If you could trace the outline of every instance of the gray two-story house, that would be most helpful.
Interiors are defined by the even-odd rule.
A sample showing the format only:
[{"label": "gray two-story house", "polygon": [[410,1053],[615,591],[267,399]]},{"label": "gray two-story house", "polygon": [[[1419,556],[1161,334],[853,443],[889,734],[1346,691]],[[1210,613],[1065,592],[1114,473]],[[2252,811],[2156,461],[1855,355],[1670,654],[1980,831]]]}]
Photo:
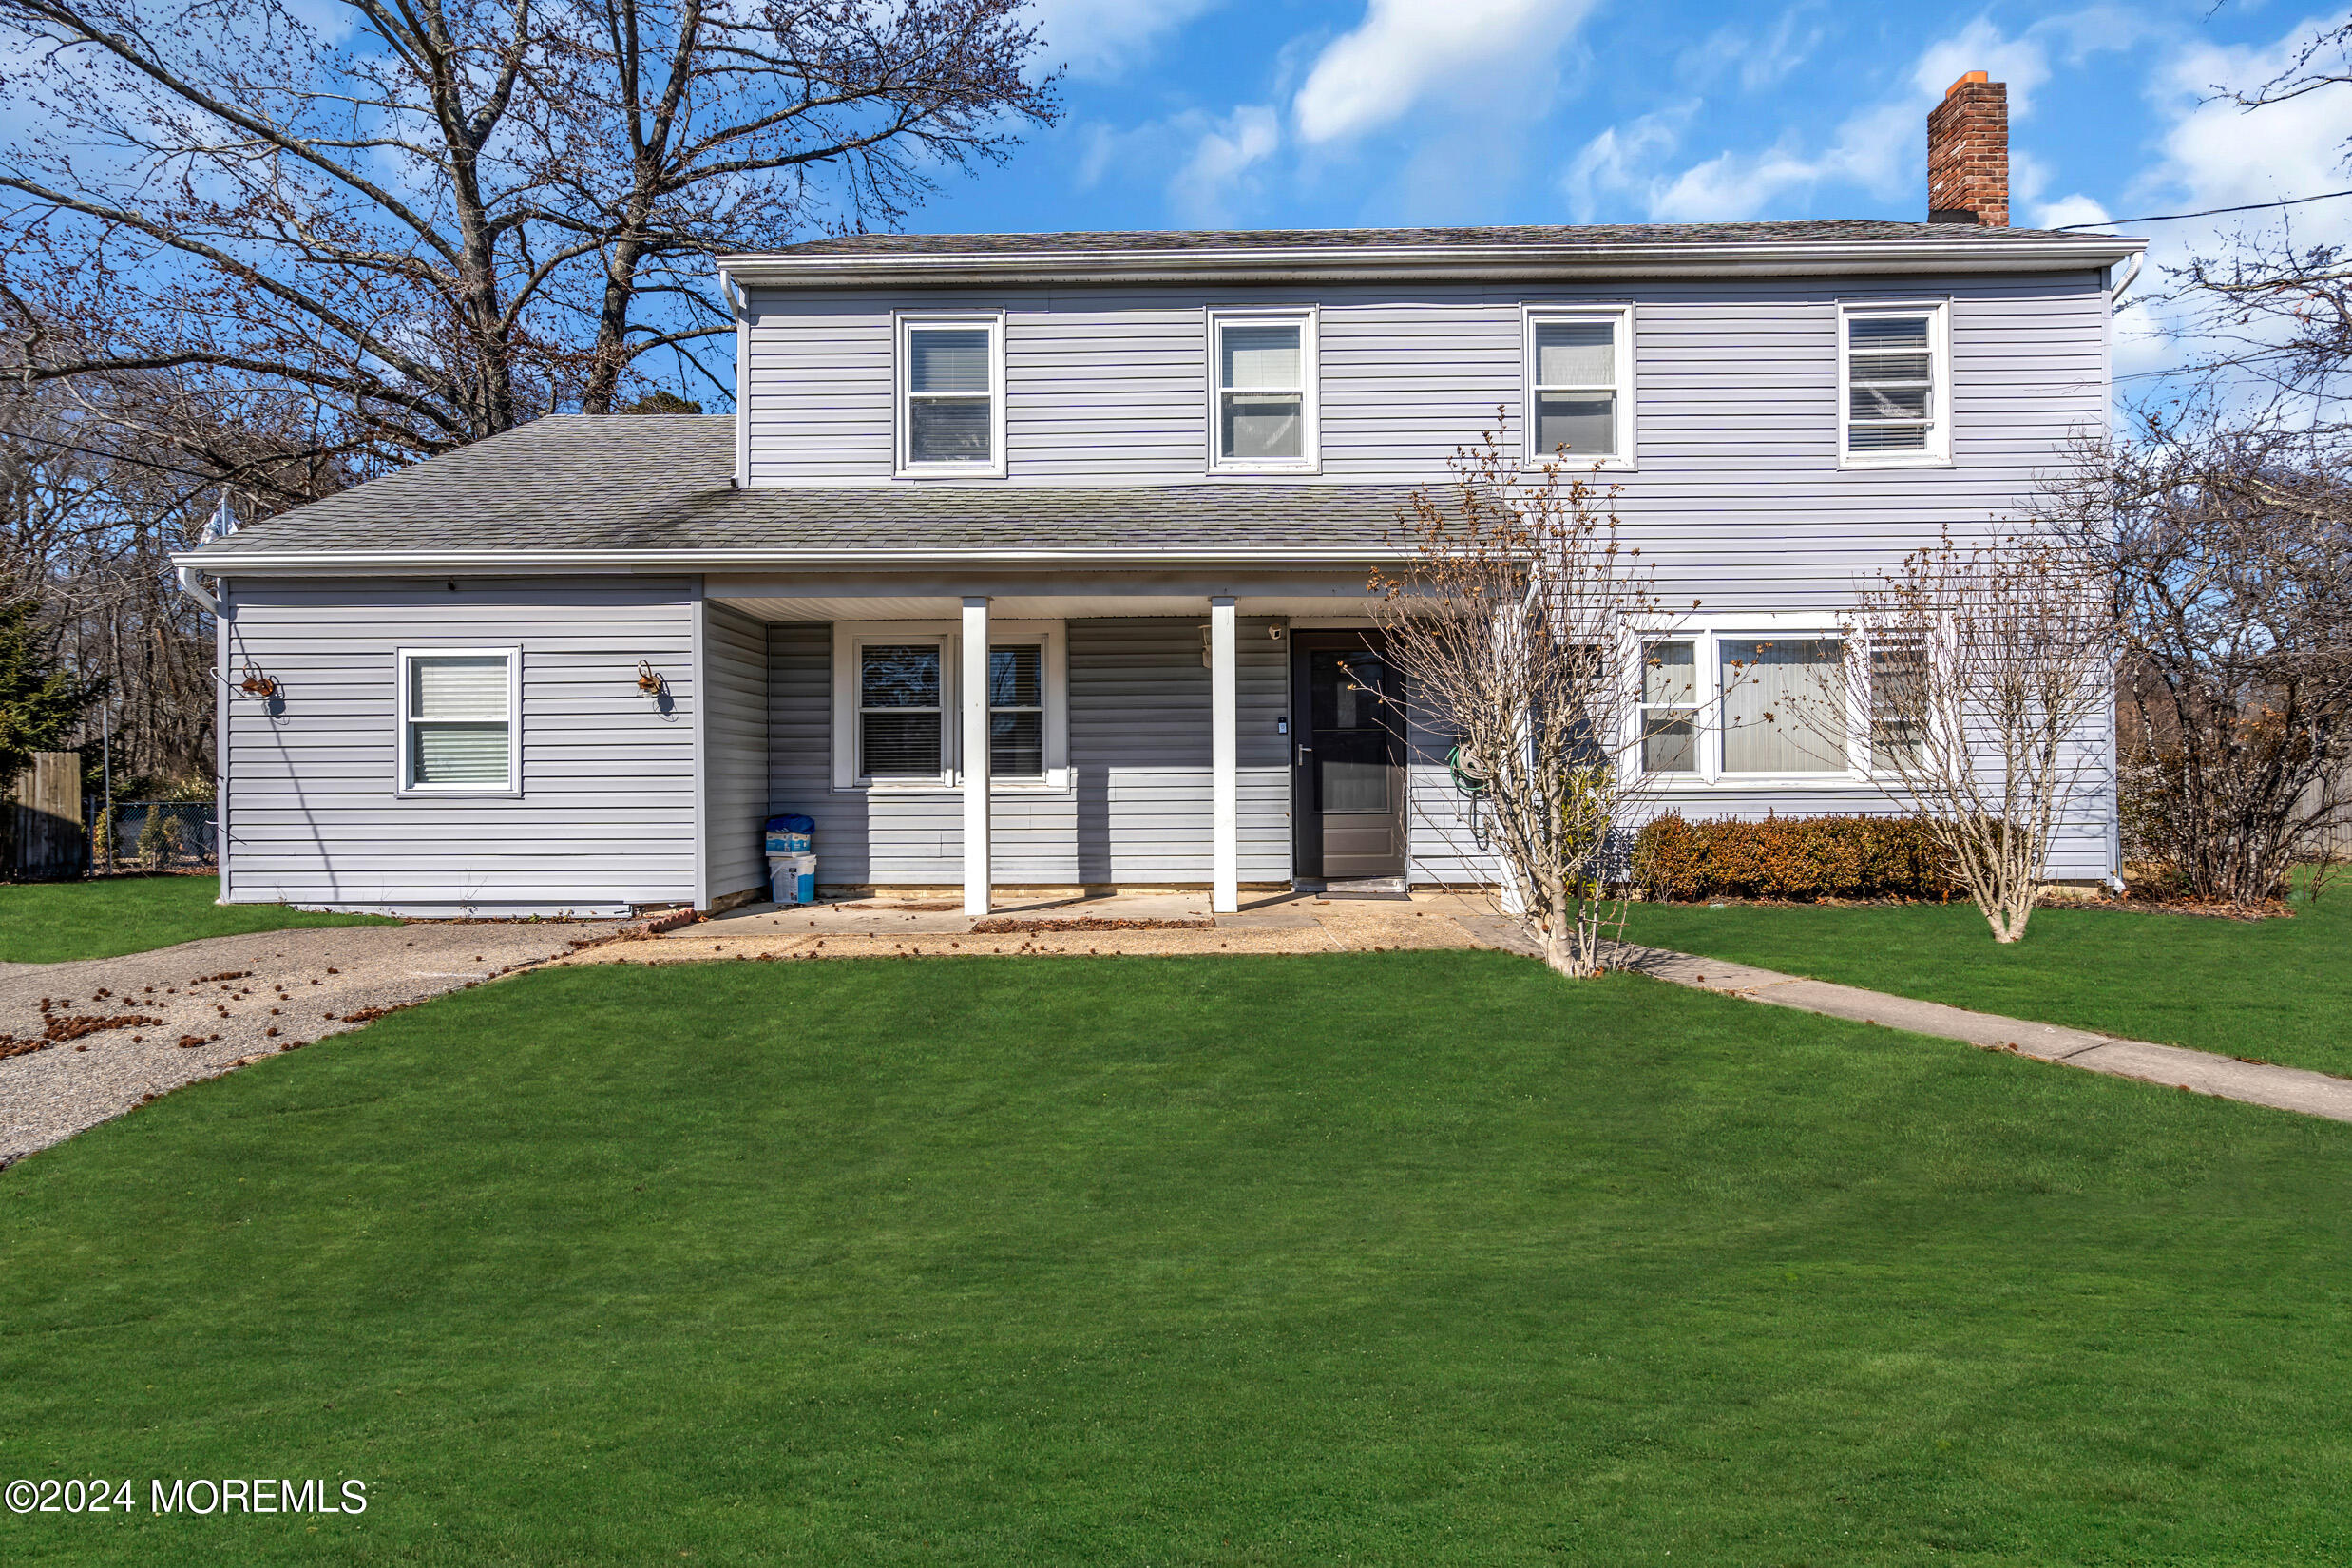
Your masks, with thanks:
[{"label": "gray two-story house", "polygon": [[[1701,715],[1721,674],[1762,640],[1829,659],[1859,578],[1940,537],[2016,514],[2074,435],[2108,420],[2110,312],[2141,241],[2011,229],[1977,158],[1969,208],[1938,200],[1940,221],[843,238],[721,262],[737,318],[737,409],[723,416],[554,416],[255,526],[180,559],[215,581],[224,682],[220,735],[223,898],[428,914],[604,911],[763,896],[762,819],[794,811],[814,819],[820,882],[839,888],[958,888],[971,909],[1007,887],[1195,886],[1230,910],[1243,888],[1365,878],[1460,884],[1492,876],[1464,848],[1442,736],[1391,736],[1336,676],[1341,655],[1377,646],[1367,580],[1395,555],[1399,509],[1496,421],[1531,465],[1561,448],[1621,489],[1616,511],[1667,602],[1698,604],[1664,639],[1677,702]],[[1692,815],[1884,810],[1864,737],[1752,736],[1697,718],[1672,744],[1639,748],[1668,806]],[[2069,815],[2049,873],[2088,880],[2113,871],[2113,791]],[[248,666],[272,695],[237,691]]]}]

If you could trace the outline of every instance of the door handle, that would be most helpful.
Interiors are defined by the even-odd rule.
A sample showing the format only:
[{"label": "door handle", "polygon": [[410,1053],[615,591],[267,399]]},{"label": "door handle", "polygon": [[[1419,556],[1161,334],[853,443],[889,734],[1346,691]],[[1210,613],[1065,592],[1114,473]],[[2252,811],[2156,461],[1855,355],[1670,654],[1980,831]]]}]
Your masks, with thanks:
[{"label": "door handle", "polygon": [[1298,755],[1295,762],[1297,766],[1305,766],[1307,756],[1312,754],[1313,748],[1306,745],[1298,745],[1297,750]]}]

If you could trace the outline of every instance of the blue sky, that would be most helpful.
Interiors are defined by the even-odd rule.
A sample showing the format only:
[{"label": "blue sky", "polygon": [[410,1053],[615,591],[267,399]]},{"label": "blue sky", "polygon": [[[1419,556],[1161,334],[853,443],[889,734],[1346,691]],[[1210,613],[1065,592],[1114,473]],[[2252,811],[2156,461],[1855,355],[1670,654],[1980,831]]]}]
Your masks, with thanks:
[{"label": "blue sky", "polygon": [[[2342,11],[2237,1],[1967,9],[1832,0],[1741,6],[1694,0],[1041,0],[1051,57],[1070,64],[1065,124],[1033,140],[1007,166],[949,183],[908,226],[929,231],[1688,220],[1822,217],[1924,218],[1924,112],[1960,71],[1982,67],[2010,85],[2015,223],[2038,225],[2231,204],[2352,186],[2342,157],[2352,127],[2352,87],[2254,112],[2213,101],[2214,86],[2250,86],[2280,68],[2293,44]],[[2170,356],[2158,322],[2123,320],[2117,369],[2152,368]],[[2352,239],[2352,200],[2301,209],[2297,234]],[[2216,234],[2211,222],[2152,226],[2159,262]]]}]

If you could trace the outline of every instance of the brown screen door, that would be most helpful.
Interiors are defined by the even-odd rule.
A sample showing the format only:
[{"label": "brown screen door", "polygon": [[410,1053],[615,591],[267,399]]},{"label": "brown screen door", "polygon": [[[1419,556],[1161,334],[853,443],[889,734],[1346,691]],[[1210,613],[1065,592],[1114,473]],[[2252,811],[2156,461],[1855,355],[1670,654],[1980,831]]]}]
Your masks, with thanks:
[{"label": "brown screen door", "polygon": [[1293,639],[1292,671],[1294,851],[1298,876],[1333,881],[1403,875],[1406,868],[1405,745],[1401,712],[1402,681],[1381,657],[1378,633],[1296,633]]}]

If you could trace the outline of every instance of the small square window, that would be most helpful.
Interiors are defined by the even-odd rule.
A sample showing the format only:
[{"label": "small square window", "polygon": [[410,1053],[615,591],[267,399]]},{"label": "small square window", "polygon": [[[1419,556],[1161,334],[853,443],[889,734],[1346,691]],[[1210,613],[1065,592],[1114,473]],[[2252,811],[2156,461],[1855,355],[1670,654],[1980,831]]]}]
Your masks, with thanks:
[{"label": "small square window", "polygon": [[399,792],[428,794],[509,794],[518,786],[514,723],[516,653],[512,650],[401,651]]}]

